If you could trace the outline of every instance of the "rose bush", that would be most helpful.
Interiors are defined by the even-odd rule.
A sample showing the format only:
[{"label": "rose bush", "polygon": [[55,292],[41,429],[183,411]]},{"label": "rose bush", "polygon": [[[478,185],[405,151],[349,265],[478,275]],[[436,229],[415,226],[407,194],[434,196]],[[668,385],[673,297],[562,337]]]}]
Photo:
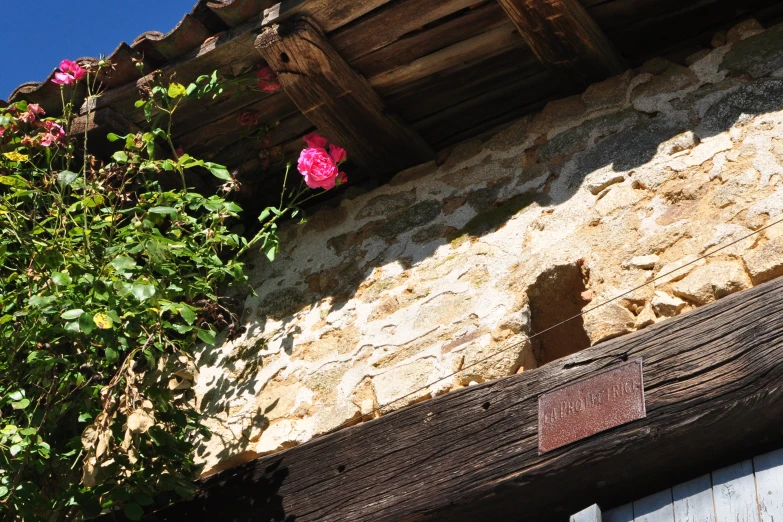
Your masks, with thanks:
[{"label": "rose bush", "polygon": [[[309,136],[313,159],[298,188],[289,188],[286,168],[280,204],[262,211],[260,232],[248,240],[229,228],[243,210],[231,198],[239,183],[224,166],[194,158],[171,141],[171,121],[184,99],[218,95],[223,89],[216,73],[186,85],[146,84],[145,97],[136,104],[146,113],[149,131],[109,137],[119,148],[106,164],[87,151],[87,136],[71,135],[74,87],[80,83],[91,97],[97,95],[94,78],[104,63],[89,67],[64,59],[53,81],[61,86],[64,103],[61,117],[49,117],[38,105],[18,102],[0,111],[0,393],[0,517],[9,520],[42,521],[79,520],[117,509],[133,520],[141,518],[147,506],[162,505],[192,495],[198,470],[192,459],[195,438],[209,435],[199,420],[190,389],[198,376],[193,354],[196,343],[215,344],[222,329],[230,339],[241,333],[234,301],[221,295],[218,288],[247,282],[239,256],[258,244],[271,261],[280,247],[276,231],[281,219],[302,215],[301,204],[323,192],[310,193],[308,186],[330,189],[341,180],[338,165],[347,158],[344,150],[333,146],[327,155],[325,139]],[[224,181],[219,194],[203,195],[188,190],[185,172],[197,170]],[[182,182],[178,189],[165,188],[158,179],[169,173]],[[244,117],[248,126],[258,125],[257,118]]]}]

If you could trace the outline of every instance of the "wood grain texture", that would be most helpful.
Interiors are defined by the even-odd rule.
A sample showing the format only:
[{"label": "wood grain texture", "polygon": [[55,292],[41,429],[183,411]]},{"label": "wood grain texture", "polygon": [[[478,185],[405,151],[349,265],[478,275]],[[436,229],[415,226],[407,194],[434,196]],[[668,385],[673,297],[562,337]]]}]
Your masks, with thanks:
[{"label": "wood grain texture", "polygon": [[[508,23],[508,19],[500,6],[493,0],[486,4],[470,8],[461,13],[441,19],[436,22],[405,33],[393,42],[369,53],[362,52],[355,56],[348,54],[346,49],[342,49],[337,35],[333,35],[329,38],[347,62],[368,78],[412,62],[415,60]],[[346,35],[356,30],[349,27],[344,30]],[[340,35],[345,43],[353,40]],[[520,43],[526,48],[526,44]]]},{"label": "wood grain texture", "polygon": [[672,493],[671,489],[667,489],[633,502],[634,522],[674,522],[674,514],[672,504]]},{"label": "wood grain texture", "polygon": [[295,19],[266,29],[257,39],[256,46],[261,55],[277,74],[285,91],[305,116],[331,141],[347,149],[353,161],[374,172],[394,172],[429,160],[435,155],[424,140],[398,118],[388,112],[382,100],[366,80],[353,70],[331,46],[320,31],[310,21]]},{"label": "wood grain texture", "polygon": [[313,20],[326,32],[330,32],[360,17],[381,6],[386,4],[391,0],[285,0],[265,10],[262,23],[265,27],[280,23],[291,18],[305,16]]},{"label": "wood grain texture", "polygon": [[603,522],[634,522],[633,509],[632,502],[627,504],[623,505],[606,512],[602,513],[602,518]]},{"label": "wood grain texture", "polygon": [[388,4],[376,12],[370,17],[366,17],[347,27],[330,35],[330,40],[334,46],[347,61],[361,57],[390,44],[407,34],[442,18],[475,4],[477,0],[427,0],[427,6],[423,10],[421,0],[398,0]]},{"label": "wood grain texture", "polygon": [[707,474],[690,481],[680,484],[672,488],[674,515],[675,522],[715,522],[715,517],[711,478],[709,474]]},{"label": "wood grain texture", "polygon": [[498,0],[532,50],[555,77],[566,83],[572,83],[577,86],[585,86],[623,72],[625,65],[621,57],[609,40],[578,0]]},{"label": "wood grain texture", "polygon": [[[464,389],[402,409],[376,420],[327,435],[295,448],[236,467],[206,479],[195,499],[159,512],[149,520],[214,520],[214,516],[233,521],[432,521],[518,520],[522,513],[525,520],[560,522],[586,505],[616,505],[720,467],[783,445],[779,421],[783,414],[783,325],[783,278],[722,299],[713,304],[521,374]],[[540,456],[537,451],[537,395],[626,360],[643,357],[648,417]]]},{"label": "wood grain texture", "polygon": [[783,449],[758,456],[753,459],[760,513],[761,522],[774,522],[783,520]]},{"label": "wood grain texture", "polygon": [[756,491],[755,479],[751,459],[717,470],[712,473],[713,483],[713,494],[717,521],[746,522],[759,522],[759,508]]},{"label": "wood grain texture", "polygon": [[595,504],[591,506],[570,517],[570,522],[602,522],[602,516],[600,508]]}]

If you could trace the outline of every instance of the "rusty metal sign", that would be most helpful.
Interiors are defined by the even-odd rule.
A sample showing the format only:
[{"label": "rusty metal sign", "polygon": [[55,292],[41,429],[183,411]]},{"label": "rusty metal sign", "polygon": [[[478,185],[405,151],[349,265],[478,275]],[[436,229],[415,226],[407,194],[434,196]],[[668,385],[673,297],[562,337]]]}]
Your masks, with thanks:
[{"label": "rusty metal sign", "polygon": [[538,403],[538,429],[539,453],[541,454],[609,429],[646,416],[646,410],[642,369],[642,360],[638,359],[621,364],[540,395]]}]

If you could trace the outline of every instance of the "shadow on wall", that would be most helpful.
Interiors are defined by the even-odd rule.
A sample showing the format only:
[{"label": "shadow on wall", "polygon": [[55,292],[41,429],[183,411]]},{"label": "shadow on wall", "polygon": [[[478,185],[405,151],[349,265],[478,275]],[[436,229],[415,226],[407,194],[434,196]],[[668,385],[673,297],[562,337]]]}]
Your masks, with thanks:
[{"label": "shadow on wall", "polygon": [[[248,339],[261,334],[267,317],[283,322],[281,331],[287,331],[294,314],[329,298],[332,312],[340,310],[376,268],[397,261],[406,269],[429,258],[437,248],[450,243],[455,247],[461,242],[480,237],[503,226],[514,216],[532,203],[551,209],[569,200],[583,185],[587,176],[600,170],[622,174],[645,165],[659,152],[659,145],[690,130],[696,143],[730,129],[742,118],[783,109],[783,80],[770,78],[752,81],[749,77],[730,77],[716,84],[701,84],[689,68],[669,63],[666,68],[632,91],[631,98],[654,97],[662,93],[683,91],[667,104],[671,110],[644,112],[629,108],[585,121],[544,142],[542,135],[525,153],[520,175],[489,181],[486,187],[467,192],[459,189],[440,199],[417,197],[416,189],[372,197],[354,218],[360,223],[373,218],[357,229],[329,239],[327,245],[341,260],[336,267],[294,278],[293,285],[266,289],[256,309],[249,311],[259,320],[248,323]],[[321,210],[299,234],[317,234],[348,219],[344,208]],[[460,229],[445,225],[446,217],[468,206],[473,216]],[[519,193],[518,188],[543,174],[549,174],[541,190]],[[540,298],[535,298],[533,317],[546,312],[548,305]],[[407,249],[394,240],[407,233],[416,247]],[[407,179],[393,181],[391,185],[433,173],[414,169]],[[570,349],[543,356],[545,362],[574,352]],[[284,347],[290,355],[295,332],[288,332]],[[581,310],[577,303],[568,303],[569,313]],[[573,350],[586,346],[583,338],[573,344]],[[578,300],[577,283],[556,283],[572,287]],[[298,253],[294,251],[286,255],[280,267]],[[544,328],[547,321],[539,320],[534,331]],[[608,80],[627,84],[629,78]],[[517,144],[525,141],[523,136],[517,138]],[[712,105],[704,113],[705,102]],[[308,259],[315,266],[319,259]],[[596,194],[605,187],[599,187],[592,193]],[[469,169],[481,169],[481,163]]]}]

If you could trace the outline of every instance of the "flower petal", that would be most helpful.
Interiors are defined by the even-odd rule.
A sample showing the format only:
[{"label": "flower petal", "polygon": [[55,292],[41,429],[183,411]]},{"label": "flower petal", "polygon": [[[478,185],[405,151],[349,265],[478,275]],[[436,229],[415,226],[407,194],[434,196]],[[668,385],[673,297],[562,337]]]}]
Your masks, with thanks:
[{"label": "flower petal", "polygon": [[325,149],[327,144],[327,139],[321,136],[316,133],[311,133],[303,138],[309,147],[307,148]]},{"label": "flower petal", "polygon": [[347,154],[346,150],[341,147],[337,146],[338,145],[331,144],[329,150],[330,155],[336,164],[340,165],[339,164],[347,160]]}]

